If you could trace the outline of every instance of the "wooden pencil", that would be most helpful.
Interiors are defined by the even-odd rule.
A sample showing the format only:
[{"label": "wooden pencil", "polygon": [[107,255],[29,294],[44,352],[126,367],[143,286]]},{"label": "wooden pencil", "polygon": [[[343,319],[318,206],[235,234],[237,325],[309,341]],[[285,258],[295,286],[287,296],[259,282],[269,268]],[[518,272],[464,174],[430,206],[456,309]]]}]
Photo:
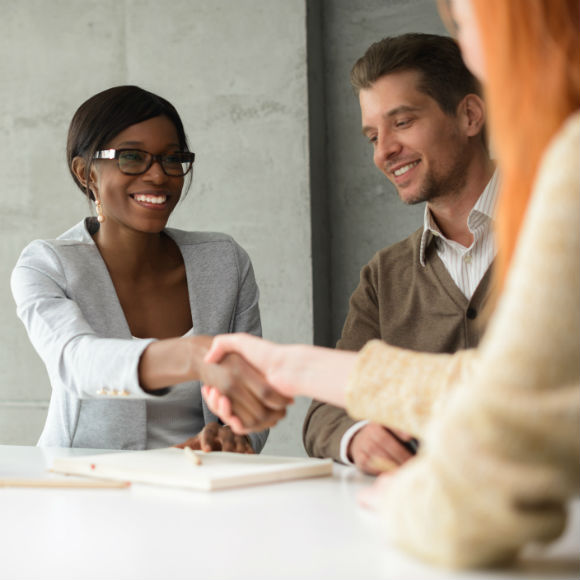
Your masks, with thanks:
[{"label": "wooden pencil", "polygon": [[51,478],[39,478],[35,479],[31,478],[5,478],[0,480],[0,488],[5,487],[42,488],[73,488],[96,489],[126,488],[130,486],[130,482],[124,481],[94,480],[90,479],[84,480],[77,479]]},{"label": "wooden pencil", "polygon": [[190,448],[185,446],[184,451],[185,456],[187,459],[192,465],[197,466],[201,465],[202,463],[200,456],[196,453]]}]

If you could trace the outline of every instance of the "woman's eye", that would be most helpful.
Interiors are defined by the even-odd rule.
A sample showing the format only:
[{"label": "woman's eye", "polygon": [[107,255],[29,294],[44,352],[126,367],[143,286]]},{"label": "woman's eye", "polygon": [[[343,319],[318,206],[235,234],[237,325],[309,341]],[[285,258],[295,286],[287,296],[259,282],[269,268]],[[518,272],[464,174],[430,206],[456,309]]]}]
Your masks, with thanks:
[{"label": "woman's eye", "polygon": [[124,151],[122,154],[122,159],[126,161],[134,162],[138,162],[143,161],[144,157],[143,153],[142,153],[138,151]]}]

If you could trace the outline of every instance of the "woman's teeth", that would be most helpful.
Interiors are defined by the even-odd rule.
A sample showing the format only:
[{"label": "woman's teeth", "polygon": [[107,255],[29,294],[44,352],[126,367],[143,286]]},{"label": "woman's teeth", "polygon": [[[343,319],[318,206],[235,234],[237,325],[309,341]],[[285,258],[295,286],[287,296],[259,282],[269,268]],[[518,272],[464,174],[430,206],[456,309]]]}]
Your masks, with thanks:
[{"label": "woman's teeth", "polygon": [[167,195],[160,195],[156,196],[152,195],[136,194],[133,196],[136,201],[140,202],[156,204],[164,204],[167,199]]}]

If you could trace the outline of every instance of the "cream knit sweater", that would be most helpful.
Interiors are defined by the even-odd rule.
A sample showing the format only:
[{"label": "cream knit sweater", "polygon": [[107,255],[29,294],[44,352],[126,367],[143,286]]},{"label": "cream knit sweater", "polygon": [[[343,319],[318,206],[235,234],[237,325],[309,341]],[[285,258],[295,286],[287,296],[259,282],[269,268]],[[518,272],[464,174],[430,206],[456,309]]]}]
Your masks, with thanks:
[{"label": "cream knit sweater", "polygon": [[448,355],[412,353],[373,340],[361,351],[347,391],[347,404],[350,415],[383,423],[420,436],[424,442],[419,455],[394,474],[382,506],[391,539],[405,549],[431,561],[451,567],[483,566],[509,560],[529,541],[551,541],[564,530],[567,500],[580,492],[580,114],[575,114],[564,126],[544,156],[505,290],[479,349]]}]

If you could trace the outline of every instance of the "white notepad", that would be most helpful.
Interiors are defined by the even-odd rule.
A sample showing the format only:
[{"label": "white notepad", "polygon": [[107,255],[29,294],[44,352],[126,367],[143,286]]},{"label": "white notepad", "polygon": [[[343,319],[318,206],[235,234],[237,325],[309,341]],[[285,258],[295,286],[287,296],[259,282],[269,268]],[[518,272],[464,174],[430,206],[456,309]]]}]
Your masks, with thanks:
[{"label": "white notepad", "polygon": [[226,452],[193,452],[202,462],[196,466],[189,453],[175,447],[142,451],[130,451],[93,455],[55,458],[52,467],[54,472],[116,480],[204,490],[214,490],[321,476],[332,475],[332,459],[323,459],[241,454]]}]

